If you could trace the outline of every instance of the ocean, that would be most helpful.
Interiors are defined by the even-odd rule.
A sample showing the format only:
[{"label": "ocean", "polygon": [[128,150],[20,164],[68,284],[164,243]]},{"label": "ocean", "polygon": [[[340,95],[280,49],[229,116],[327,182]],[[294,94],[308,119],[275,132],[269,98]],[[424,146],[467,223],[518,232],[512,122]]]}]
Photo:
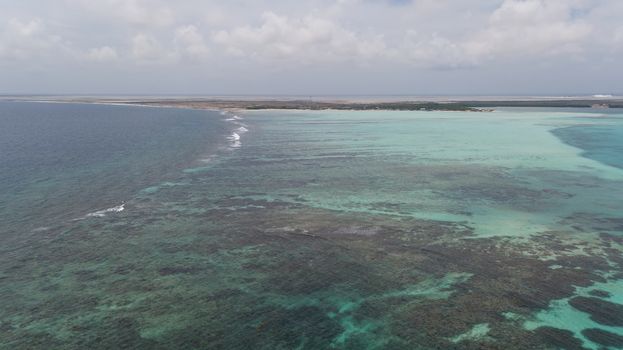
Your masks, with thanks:
[{"label": "ocean", "polygon": [[0,349],[109,349],[113,348],[252,349],[615,349],[623,346],[623,111],[586,109],[502,108],[494,112],[298,111],[264,111],[228,112],[88,104],[0,102]]}]

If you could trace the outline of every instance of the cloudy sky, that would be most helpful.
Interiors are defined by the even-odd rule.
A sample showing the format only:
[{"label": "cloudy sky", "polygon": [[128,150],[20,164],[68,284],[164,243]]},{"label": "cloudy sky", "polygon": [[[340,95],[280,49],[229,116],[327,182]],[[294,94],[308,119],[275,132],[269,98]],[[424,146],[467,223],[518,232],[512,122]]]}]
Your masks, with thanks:
[{"label": "cloudy sky", "polygon": [[276,0],[178,0],[0,0],[0,93],[166,94],[345,95],[403,95],[616,94],[623,91],[623,0],[320,0],[298,1]]}]

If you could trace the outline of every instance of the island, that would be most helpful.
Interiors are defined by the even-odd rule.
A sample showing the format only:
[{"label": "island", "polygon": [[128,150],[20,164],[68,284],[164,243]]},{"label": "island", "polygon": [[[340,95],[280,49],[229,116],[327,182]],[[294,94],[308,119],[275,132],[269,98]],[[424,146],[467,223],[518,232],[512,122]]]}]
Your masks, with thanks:
[{"label": "island", "polygon": [[281,110],[350,110],[354,111],[375,110],[410,111],[459,111],[478,112],[489,111],[492,109],[472,107],[460,102],[395,101],[393,102],[382,101],[374,102],[354,101],[292,100],[229,100],[195,99],[161,99],[155,100],[126,101],[122,103],[156,106],[179,107],[202,109],[245,110],[272,110],[276,109]]},{"label": "island", "polygon": [[115,104],[218,110],[338,110],[365,111],[381,110],[398,111],[450,111],[473,112],[491,112],[500,107],[577,108],[591,108],[596,109],[623,108],[623,98],[618,97],[605,99],[601,98],[546,98],[542,97],[488,98],[483,97],[470,99],[465,97],[456,99],[444,98],[399,99],[395,97],[363,98],[348,99],[312,98],[307,99],[282,97],[269,98],[251,97],[191,97],[175,96],[125,97],[83,96],[0,96],[0,100],[50,102]]}]

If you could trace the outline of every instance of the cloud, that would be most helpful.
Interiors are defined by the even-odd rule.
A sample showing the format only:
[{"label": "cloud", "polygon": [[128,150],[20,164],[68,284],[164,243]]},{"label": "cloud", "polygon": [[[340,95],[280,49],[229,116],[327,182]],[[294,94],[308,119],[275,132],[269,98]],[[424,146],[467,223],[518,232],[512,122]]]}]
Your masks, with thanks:
[{"label": "cloud", "polygon": [[395,51],[401,60],[417,66],[441,69],[457,69],[475,65],[476,63],[472,58],[466,56],[465,47],[460,43],[456,43],[435,33],[428,36],[419,35],[416,31],[412,30],[407,32],[403,45]]},{"label": "cloud", "polygon": [[[0,14],[0,66],[12,66],[0,73],[19,81],[33,71],[66,73],[70,69],[91,69],[107,78],[123,72],[132,72],[146,80],[162,75],[179,79],[190,86],[198,71],[218,83],[245,86],[253,79],[272,79],[280,74],[285,82],[294,80],[290,75],[301,74],[319,86],[326,83],[327,76],[321,78],[321,71],[340,80],[340,86],[361,87],[357,82],[374,77],[390,86],[428,80],[426,87],[442,78],[493,73],[498,68],[506,74],[519,74],[542,67],[555,67],[561,71],[577,70],[581,62],[589,62],[594,72],[609,72],[622,69],[619,57],[623,49],[623,1],[614,0],[315,0],[296,2],[281,0],[239,0],[227,2],[212,0],[188,0],[177,2],[162,0],[61,0],[55,1],[21,0],[5,3]],[[602,81],[614,81],[613,74],[603,74]],[[93,61],[97,66],[73,64]],[[439,70],[455,70],[451,74]],[[258,81],[254,86],[266,86]]]},{"label": "cloud", "polygon": [[11,18],[6,24],[0,33],[0,59],[9,60],[25,60],[39,58],[53,54],[64,53],[69,50],[67,45],[60,36],[48,33],[42,21],[38,19],[22,20],[15,18]]},{"label": "cloud", "polygon": [[573,12],[583,8],[574,1],[542,0],[505,0],[489,17],[484,28],[454,39],[447,38],[434,33],[428,37],[413,35],[414,31],[408,32],[403,49],[414,64],[438,68],[456,68],[473,67],[491,61],[529,59],[534,57],[581,52],[592,31],[591,25],[581,19],[574,18]]},{"label": "cloud", "polygon": [[[284,12],[265,11],[258,15],[256,11],[271,4],[267,2],[249,3],[241,8],[214,2],[190,2],[174,6],[162,0],[104,0],[100,1],[64,0],[85,14],[84,18],[99,23],[118,23],[105,35],[106,27],[95,34],[112,45],[98,48],[75,47],[63,41],[60,35],[52,35],[43,30],[42,21],[11,22],[0,44],[0,54],[7,58],[48,49],[55,45],[68,48],[93,61],[154,62],[173,64],[184,61],[200,63],[208,58],[227,60],[226,56],[237,56],[239,64],[276,63],[284,67],[300,65],[325,65],[348,62],[363,66],[373,63],[388,65],[399,63],[421,68],[459,69],[493,62],[528,60],[540,55],[551,56],[570,53],[579,54],[585,50],[597,25],[606,28],[597,18],[588,18],[587,13],[601,13],[602,18],[608,14],[607,7],[618,9],[607,0],[598,4],[583,0],[505,0],[493,7],[483,1],[471,0],[457,4],[430,0],[410,1],[341,0],[333,2],[314,0],[299,6],[281,6]],[[620,35],[616,28],[610,28],[611,44],[620,45]],[[127,39],[127,35],[132,37],[130,46],[118,41]],[[85,36],[78,41],[89,42]],[[205,35],[198,29],[202,25]],[[77,36],[74,31],[66,35]]]},{"label": "cloud", "polygon": [[622,46],[623,46],[623,26],[621,26],[614,31],[613,40],[615,44],[615,45]]},{"label": "cloud", "polygon": [[264,61],[276,60],[281,61],[293,60],[297,63],[332,62],[349,61],[364,61],[382,56],[386,48],[382,36],[362,36],[353,31],[348,30],[336,23],[327,19],[312,15],[299,18],[292,18],[276,14],[272,12],[266,12],[262,14],[262,23],[258,26],[241,26],[228,30],[217,31],[213,36],[213,40],[224,47],[226,52],[232,55],[250,57]]},{"label": "cloud", "polygon": [[104,17],[116,19],[129,24],[150,27],[162,27],[170,25],[175,22],[175,12],[165,4],[157,0],[148,1],[144,0],[99,0],[95,1],[89,0],[67,0],[70,5],[78,7],[85,11],[90,15],[94,15],[98,17]]},{"label": "cloud", "polygon": [[186,25],[175,29],[171,43],[162,43],[154,37],[148,34],[142,33],[134,35],[131,41],[131,57],[137,63],[147,63],[174,64],[178,63],[182,60],[198,63],[202,62],[210,56],[210,50],[202,35],[194,25]]},{"label": "cloud", "polygon": [[131,56],[139,63],[164,63],[174,61],[175,57],[174,53],[167,51],[160,43],[157,39],[150,35],[139,33],[132,38],[131,43]]},{"label": "cloud", "polygon": [[467,54],[478,58],[507,56],[511,55],[532,56],[539,54],[555,54],[579,51],[584,40],[588,38],[592,30],[591,25],[580,19],[574,18],[573,13],[583,8],[575,5],[573,1],[543,0],[507,0],[490,16],[488,28],[465,44]]},{"label": "cloud", "polygon": [[178,51],[182,57],[186,57],[192,61],[199,61],[208,57],[209,57],[210,51],[203,37],[199,32],[196,26],[192,25],[188,25],[177,28],[175,32],[175,38],[174,40],[177,46]]},{"label": "cloud", "polygon": [[102,47],[89,49],[85,56],[87,60],[101,63],[117,61],[119,57],[118,56],[117,52],[114,48],[107,46]]}]

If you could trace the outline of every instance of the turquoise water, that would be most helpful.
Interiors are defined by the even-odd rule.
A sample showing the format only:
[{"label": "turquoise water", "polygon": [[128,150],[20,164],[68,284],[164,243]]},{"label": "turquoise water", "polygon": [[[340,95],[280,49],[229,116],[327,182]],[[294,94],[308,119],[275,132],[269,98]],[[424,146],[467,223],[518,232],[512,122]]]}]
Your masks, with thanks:
[{"label": "turquoise water", "polygon": [[[3,167],[1,213],[5,231],[0,258],[0,344],[13,348],[364,349],[541,349],[620,348],[622,336],[623,192],[622,146],[623,114],[591,110],[509,109],[488,113],[436,112],[316,112],[272,111],[232,113],[110,106],[3,103],[0,107],[0,122],[12,126],[11,138],[2,138],[2,150],[13,148],[10,168]],[[44,140],[47,154],[38,154]],[[48,181],[43,192],[37,181]]]}]

